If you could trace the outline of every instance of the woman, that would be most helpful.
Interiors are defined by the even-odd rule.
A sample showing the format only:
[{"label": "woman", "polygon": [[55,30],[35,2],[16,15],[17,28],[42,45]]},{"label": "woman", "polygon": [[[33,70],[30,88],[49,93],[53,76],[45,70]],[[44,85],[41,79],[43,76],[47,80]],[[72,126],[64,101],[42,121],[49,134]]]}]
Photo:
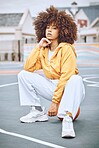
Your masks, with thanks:
[{"label": "woman", "polygon": [[[38,43],[35,49],[31,53],[27,59],[24,65],[24,70],[19,73],[18,76],[19,87],[20,101],[21,105],[28,105],[32,107],[31,111],[28,115],[21,117],[19,121],[29,123],[39,121],[47,121],[49,116],[57,116],[62,119],[63,119],[62,124],[62,137],[75,137],[75,132],[73,126],[73,121],[77,115],[79,108],[81,103],[84,98],[84,92],[85,94],[83,82],[81,76],[78,75],[78,71],[76,63],[76,55],[74,47],[72,45],[77,38],[77,27],[71,16],[64,11],[59,11],[54,7],[52,6],[44,12],[40,12],[34,22],[37,39]],[[51,104],[48,110],[48,116],[41,104],[39,99],[44,98],[50,100]],[[33,72],[38,70],[42,68],[44,75]]]}]

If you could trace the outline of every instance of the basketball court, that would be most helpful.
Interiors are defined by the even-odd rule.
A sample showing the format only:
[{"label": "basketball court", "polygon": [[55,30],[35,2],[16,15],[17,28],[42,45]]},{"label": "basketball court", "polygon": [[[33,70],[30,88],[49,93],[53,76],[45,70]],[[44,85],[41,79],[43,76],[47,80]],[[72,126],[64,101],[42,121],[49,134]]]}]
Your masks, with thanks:
[{"label": "basketball court", "polygon": [[[55,148],[99,148],[99,60],[98,63],[92,65],[93,61],[92,60],[92,64],[89,60],[89,63],[84,64],[83,62],[79,64],[78,65],[80,73],[80,74],[83,78],[86,90],[86,94],[84,102],[82,104],[81,109],[81,113],[77,120],[74,123],[74,127],[76,134],[76,138],[72,139],[65,139],[61,138],[61,121],[59,121],[57,117],[49,117],[49,121],[47,122],[38,122],[30,124],[20,123],[19,118],[20,120],[20,117],[28,113],[30,109],[31,108],[25,107],[20,107],[19,97],[19,93],[17,79],[17,75],[20,70],[23,69],[23,63],[0,63],[0,148],[50,148],[48,147]],[[46,100],[42,100],[42,104],[46,107],[46,111],[47,110],[50,104],[50,102]]]}]

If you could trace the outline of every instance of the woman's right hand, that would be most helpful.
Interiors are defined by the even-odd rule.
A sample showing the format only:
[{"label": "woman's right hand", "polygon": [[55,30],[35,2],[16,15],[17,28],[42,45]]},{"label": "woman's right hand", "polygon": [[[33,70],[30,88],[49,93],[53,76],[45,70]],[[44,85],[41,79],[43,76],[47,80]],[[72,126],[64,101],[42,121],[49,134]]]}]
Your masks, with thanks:
[{"label": "woman's right hand", "polygon": [[51,41],[46,38],[42,38],[38,44],[38,46],[39,48],[49,46],[47,45],[51,44]]}]

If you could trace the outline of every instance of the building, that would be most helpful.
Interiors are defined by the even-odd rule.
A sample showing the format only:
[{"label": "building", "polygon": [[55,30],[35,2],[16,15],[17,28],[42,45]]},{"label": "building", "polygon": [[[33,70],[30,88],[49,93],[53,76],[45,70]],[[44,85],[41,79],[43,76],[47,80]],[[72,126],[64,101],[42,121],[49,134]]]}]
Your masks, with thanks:
[{"label": "building", "polygon": [[34,29],[32,23],[33,25],[33,20],[29,10],[27,10],[23,13],[11,13],[3,14],[5,13],[0,14],[0,61],[20,61],[22,60],[22,56],[23,44],[25,43],[29,43],[34,42],[35,38],[34,33]]},{"label": "building", "polygon": [[72,16],[75,20],[77,24],[78,28],[78,38],[77,42],[81,42],[84,43],[89,42],[87,43],[96,42],[94,43],[99,42],[99,3],[93,2],[92,4],[91,2],[89,6],[79,7],[76,2],[74,2],[70,5],[72,6],[70,7],[57,8],[60,10],[64,10]]},{"label": "building", "polygon": [[[36,39],[34,30],[33,21],[35,18],[32,17],[29,10],[27,10],[23,13],[1,13],[0,16],[0,61],[23,61],[24,59],[24,57],[26,57],[32,48],[32,47],[36,45],[32,43],[36,43]],[[89,6],[79,7],[76,2],[71,3],[71,7],[67,7],[57,8],[60,10],[64,10],[73,17],[78,27],[78,38],[77,43],[99,43],[99,3],[94,3],[96,2],[90,3],[90,5]]]},{"label": "building", "polygon": [[99,43],[99,17],[98,17],[87,27],[83,28],[79,30],[79,42],[84,42],[87,43],[85,42],[90,43]]}]

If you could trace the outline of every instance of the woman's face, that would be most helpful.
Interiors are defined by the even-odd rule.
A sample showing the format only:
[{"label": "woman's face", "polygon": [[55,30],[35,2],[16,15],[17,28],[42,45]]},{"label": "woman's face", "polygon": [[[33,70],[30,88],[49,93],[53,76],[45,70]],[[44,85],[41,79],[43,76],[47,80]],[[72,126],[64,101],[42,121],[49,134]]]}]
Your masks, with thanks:
[{"label": "woman's face", "polygon": [[54,40],[58,40],[59,32],[59,30],[53,22],[51,25],[47,25],[46,30],[46,38],[53,41]]}]

